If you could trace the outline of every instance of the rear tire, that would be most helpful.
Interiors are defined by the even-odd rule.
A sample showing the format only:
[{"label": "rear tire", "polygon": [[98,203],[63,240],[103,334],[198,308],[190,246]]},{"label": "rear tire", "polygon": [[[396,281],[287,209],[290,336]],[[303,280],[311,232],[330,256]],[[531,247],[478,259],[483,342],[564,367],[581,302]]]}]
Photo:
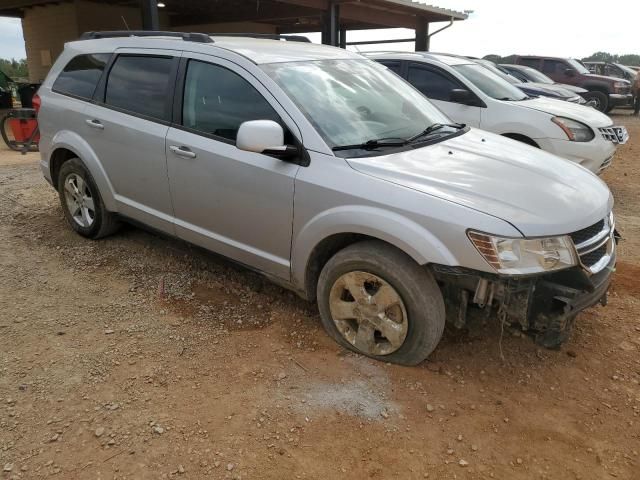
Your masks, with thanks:
[{"label": "rear tire", "polygon": [[417,365],[426,359],[436,347],[441,339],[445,325],[445,307],[442,294],[433,276],[404,253],[382,242],[376,241],[364,241],[345,248],[328,261],[319,277],[317,292],[318,303],[323,325],[329,335],[343,347],[378,360],[405,365]]},{"label": "rear tire", "polygon": [[607,112],[609,107],[609,101],[608,96],[604,93],[597,91],[590,91],[583,95],[587,101],[593,100],[597,103],[593,106],[602,113]]},{"label": "rear tire", "polygon": [[59,196],[65,217],[72,229],[82,236],[93,239],[98,239],[114,233],[120,225],[115,214],[106,210],[99,191],[91,175],[79,158],[71,158],[61,166],[58,177],[58,188]]}]

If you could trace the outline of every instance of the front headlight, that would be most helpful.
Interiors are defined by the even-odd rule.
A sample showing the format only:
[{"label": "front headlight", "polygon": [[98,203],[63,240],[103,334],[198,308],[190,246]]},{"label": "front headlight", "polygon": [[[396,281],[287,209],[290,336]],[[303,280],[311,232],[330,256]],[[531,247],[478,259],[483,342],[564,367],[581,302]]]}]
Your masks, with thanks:
[{"label": "front headlight", "polygon": [[564,117],[555,117],[551,120],[562,129],[571,141],[582,142],[587,142],[593,140],[595,137],[593,130],[588,126],[580,122]]},{"label": "front headlight", "polygon": [[479,252],[492,267],[500,274],[513,275],[520,275],[540,273],[560,270],[578,265],[577,256],[571,238],[567,236],[529,239],[523,238],[505,238],[472,231],[468,231],[468,237]]},{"label": "front headlight", "polygon": [[614,88],[617,90],[622,90],[627,88],[629,84],[627,82],[617,81],[615,82],[614,83]]}]

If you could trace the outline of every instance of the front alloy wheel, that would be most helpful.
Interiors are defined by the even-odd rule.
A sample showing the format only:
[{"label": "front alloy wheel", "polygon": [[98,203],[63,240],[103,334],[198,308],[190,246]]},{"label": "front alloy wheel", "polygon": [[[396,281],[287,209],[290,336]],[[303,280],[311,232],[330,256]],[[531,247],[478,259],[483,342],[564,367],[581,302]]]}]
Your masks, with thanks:
[{"label": "front alloy wheel", "polygon": [[403,344],[406,338],[408,330],[408,316],[404,303],[396,290],[389,283],[377,276],[363,271],[354,271],[343,275],[334,283],[330,295],[330,311],[336,327],[345,340],[362,352],[374,356],[381,356],[388,355],[398,350]]}]

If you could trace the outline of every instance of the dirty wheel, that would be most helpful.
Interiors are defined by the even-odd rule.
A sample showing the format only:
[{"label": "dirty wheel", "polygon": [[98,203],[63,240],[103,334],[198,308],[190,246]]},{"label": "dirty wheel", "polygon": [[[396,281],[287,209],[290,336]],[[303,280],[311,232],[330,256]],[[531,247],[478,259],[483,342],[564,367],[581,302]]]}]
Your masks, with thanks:
[{"label": "dirty wheel", "polygon": [[105,209],[97,187],[89,172],[78,158],[73,158],[64,163],[61,168],[58,179],[58,190],[65,217],[72,228],[82,236],[95,239],[106,236],[118,229],[118,223],[114,214]]},{"label": "dirty wheel", "polygon": [[439,288],[430,273],[403,253],[381,242],[365,241],[351,246],[337,253],[326,265],[320,275],[318,286],[318,301],[323,324],[330,336],[343,346],[364,355],[384,361],[414,366],[424,360],[436,347],[442,336],[445,320],[444,302]]}]

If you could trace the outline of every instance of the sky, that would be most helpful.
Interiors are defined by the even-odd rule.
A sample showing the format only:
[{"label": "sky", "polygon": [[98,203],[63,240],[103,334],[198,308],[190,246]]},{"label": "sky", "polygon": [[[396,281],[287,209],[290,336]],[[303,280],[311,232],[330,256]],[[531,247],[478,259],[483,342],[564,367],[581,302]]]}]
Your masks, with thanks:
[{"label": "sky", "polygon": [[[581,58],[600,50],[618,54],[633,53],[640,54],[640,0],[623,0],[611,4],[601,0],[429,0],[433,5],[458,10],[474,10],[468,21],[454,23],[453,27],[432,37],[431,51],[444,52],[481,57],[490,54],[507,55],[516,53],[576,57]],[[0,58],[24,58],[25,54],[20,21],[16,19],[0,18]],[[375,39],[408,38],[413,36],[413,31],[396,29],[384,31],[350,32],[348,41],[359,41]],[[413,50],[413,44],[391,44],[357,48],[362,51],[386,49],[401,50]],[[432,31],[444,24],[432,24]],[[319,35],[312,35],[313,41],[319,41]]]}]

